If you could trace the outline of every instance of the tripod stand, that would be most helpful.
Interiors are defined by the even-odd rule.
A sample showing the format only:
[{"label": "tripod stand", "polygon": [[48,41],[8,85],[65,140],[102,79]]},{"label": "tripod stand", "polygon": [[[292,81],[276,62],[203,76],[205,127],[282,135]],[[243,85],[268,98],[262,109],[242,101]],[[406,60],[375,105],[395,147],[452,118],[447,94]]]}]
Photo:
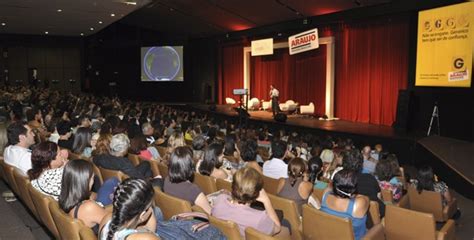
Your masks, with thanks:
[{"label": "tripod stand", "polygon": [[431,118],[430,123],[427,134],[427,136],[430,136],[431,131],[434,119],[435,118],[436,118],[437,126],[437,135],[440,135],[440,131],[439,116],[439,112],[437,104],[437,102],[436,101],[434,107],[433,112]]}]

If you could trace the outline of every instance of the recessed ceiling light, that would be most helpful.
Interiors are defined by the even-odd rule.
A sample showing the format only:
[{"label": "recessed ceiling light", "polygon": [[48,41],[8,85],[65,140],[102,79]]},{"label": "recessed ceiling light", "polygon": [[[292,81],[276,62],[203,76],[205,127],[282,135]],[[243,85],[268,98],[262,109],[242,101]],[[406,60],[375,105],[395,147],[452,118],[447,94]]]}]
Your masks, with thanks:
[{"label": "recessed ceiling light", "polygon": [[80,33],[80,36],[84,36],[84,33]]},{"label": "recessed ceiling light", "polygon": [[115,17],[115,14],[113,13],[110,14],[111,17]]},{"label": "recessed ceiling light", "polygon": [[47,31],[44,32],[46,35],[50,33]]},{"label": "recessed ceiling light", "polygon": [[62,12],[62,9],[57,9],[57,12]]},{"label": "recessed ceiling light", "polygon": [[92,27],[89,29],[92,31],[94,31],[94,28]]},{"label": "recessed ceiling light", "polygon": [[98,21],[99,25],[100,24],[104,23],[102,21]]},{"label": "recessed ceiling light", "polygon": [[124,3],[128,5],[137,5],[137,2],[132,0],[126,0]]},{"label": "recessed ceiling light", "polygon": [[6,26],[6,23],[4,22],[1,23],[2,26]]}]

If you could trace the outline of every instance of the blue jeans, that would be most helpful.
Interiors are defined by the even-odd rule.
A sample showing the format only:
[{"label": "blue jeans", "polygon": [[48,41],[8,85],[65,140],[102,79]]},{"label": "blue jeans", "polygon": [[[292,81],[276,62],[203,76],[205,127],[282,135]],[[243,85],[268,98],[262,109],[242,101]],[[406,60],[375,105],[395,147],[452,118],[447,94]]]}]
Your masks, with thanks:
[{"label": "blue jeans", "polygon": [[97,192],[97,196],[96,201],[102,203],[104,207],[105,206],[112,204],[113,198],[113,194],[115,190],[115,189],[120,183],[120,182],[117,178],[113,177],[104,182]]}]

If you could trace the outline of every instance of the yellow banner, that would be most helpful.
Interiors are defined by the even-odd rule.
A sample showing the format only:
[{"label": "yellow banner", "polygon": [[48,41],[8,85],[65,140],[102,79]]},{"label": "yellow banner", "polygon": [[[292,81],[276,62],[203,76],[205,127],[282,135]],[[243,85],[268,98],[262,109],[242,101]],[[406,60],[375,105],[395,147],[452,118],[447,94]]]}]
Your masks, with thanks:
[{"label": "yellow banner", "polygon": [[471,87],[474,44],[474,2],[463,3],[419,12],[417,48],[416,86]]}]

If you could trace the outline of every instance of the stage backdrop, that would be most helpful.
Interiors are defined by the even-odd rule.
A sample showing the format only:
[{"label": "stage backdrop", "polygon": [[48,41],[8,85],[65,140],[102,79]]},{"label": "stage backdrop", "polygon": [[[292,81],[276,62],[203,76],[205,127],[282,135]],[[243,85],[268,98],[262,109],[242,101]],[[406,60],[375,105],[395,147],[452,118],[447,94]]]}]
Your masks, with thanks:
[{"label": "stage backdrop", "polygon": [[[409,29],[408,18],[404,17],[392,18],[384,17],[379,19],[362,20],[356,23],[346,24],[339,24],[327,27],[319,27],[321,37],[334,36],[336,40],[335,103],[335,116],[343,120],[385,125],[392,125],[395,120],[398,95],[398,91],[407,87]],[[325,88],[325,47],[320,45],[320,49],[290,58],[287,53],[277,50],[273,56],[257,57],[252,57],[250,86],[252,95],[261,98],[268,100],[269,84],[274,83],[281,93],[280,101],[292,99],[302,104],[306,104],[312,100],[316,106],[316,113],[324,114]],[[223,104],[225,97],[231,96],[232,88],[243,87],[243,44],[221,46],[221,59],[219,67],[219,102]]]}]

